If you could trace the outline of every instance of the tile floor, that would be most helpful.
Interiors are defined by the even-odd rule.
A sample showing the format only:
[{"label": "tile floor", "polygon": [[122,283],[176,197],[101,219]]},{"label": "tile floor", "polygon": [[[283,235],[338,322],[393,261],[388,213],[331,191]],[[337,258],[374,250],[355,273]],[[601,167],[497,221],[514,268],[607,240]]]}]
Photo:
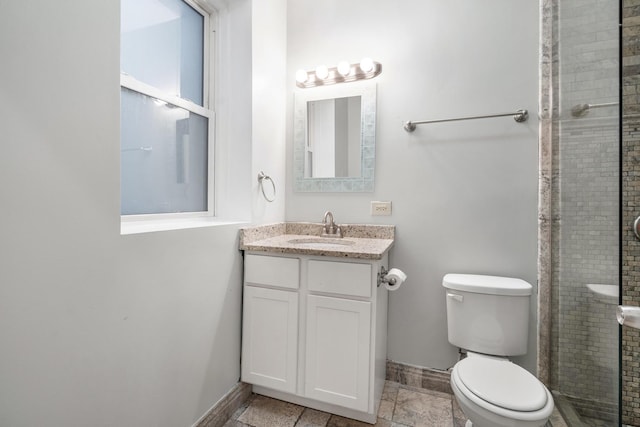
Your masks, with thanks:
[{"label": "tile floor", "polygon": [[[463,427],[466,420],[452,395],[435,391],[407,386],[395,382],[387,381],[384,390],[378,414],[378,420],[375,426],[382,427],[407,427],[411,426],[440,427]],[[348,427],[371,427],[371,424],[364,423],[289,403],[258,395],[253,396],[239,409],[225,425],[225,427]]]},{"label": "tile floor", "polygon": [[[464,427],[466,420],[453,395],[421,388],[413,387],[390,381],[386,381],[378,414],[377,427]],[[259,395],[253,394],[232,416],[223,427],[370,427],[372,425]],[[557,408],[547,424],[548,427],[567,427]]]}]

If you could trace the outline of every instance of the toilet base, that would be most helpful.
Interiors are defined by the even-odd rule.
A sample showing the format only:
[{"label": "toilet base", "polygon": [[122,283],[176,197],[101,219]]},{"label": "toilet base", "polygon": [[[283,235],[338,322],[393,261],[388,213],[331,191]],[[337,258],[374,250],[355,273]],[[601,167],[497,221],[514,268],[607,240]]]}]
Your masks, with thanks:
[{"label": "toilet base", "polygon": [[471,421],[469,420],[467,420],[465,426],[466,427],[473,427],[473,425]]}]

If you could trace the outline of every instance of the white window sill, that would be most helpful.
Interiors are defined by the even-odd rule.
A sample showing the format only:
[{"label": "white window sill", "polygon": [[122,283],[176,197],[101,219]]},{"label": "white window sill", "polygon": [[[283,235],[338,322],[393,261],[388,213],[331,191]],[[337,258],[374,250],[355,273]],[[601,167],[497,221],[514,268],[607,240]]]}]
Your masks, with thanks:
[{"label": "white window sill", "polygon": [[187,229],[220,226],[238,224],[248,224],[244,221],[226,221],[209,217],[198,217],[194,218],[180,218],[149,220],[121,220],[121,235],[137,234],[154,232]]}]

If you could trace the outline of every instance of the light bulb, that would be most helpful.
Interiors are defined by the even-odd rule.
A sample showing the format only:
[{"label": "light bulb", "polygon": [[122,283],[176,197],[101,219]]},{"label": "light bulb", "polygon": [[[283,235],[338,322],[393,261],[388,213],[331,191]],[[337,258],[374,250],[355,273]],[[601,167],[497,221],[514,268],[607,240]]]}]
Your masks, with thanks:
[{"label": "light bulb", "polygon": [[316,76],[321,80],[323,80],[327,78],[329,74],[328,67],[325,65],[321,65],[317,67],[315,71]]},{"label": "light bulb", "polygon": [[345,76],[349,75],[351,70],[351,64],[346,61],[340,61],[337,66],[337,70],[340,75]]},{"label": "light bulb", "polygon": [[299,69],[296,73],[296,81],[300,83],[303,83],[307,81],[308,77],[308,75],[306,71],[302,69]]},{"label": "light bulb", "polygon": [[360,66],[361,70],[366,73],[371,72],[374,68],[374,64],[372,59],[367,57],[361,59]]}]

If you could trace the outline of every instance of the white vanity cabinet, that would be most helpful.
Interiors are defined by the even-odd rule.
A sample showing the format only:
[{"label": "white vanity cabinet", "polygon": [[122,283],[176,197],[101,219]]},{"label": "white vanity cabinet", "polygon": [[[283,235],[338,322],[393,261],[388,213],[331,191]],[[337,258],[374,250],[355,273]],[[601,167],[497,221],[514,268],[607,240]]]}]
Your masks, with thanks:
[{"label": "white vanity cabinet", "polygon": [[291,254],[271,254],[246,252],[245,257],[242,368],[242,381],[253,384],[254,392],[321,410],[375,424],[385,376],[388,291],[383,286],[377,287],[377,274],[382,266],[388,267],[386,254],[379,260],[349,259]]},{"label": "white vanity cabinet", "polygon": [[298,345],[298,314],[299,260],[290,258],[255,256],[247,256],[245,260],[245,283],[243,300],[242,373],[242,381],[271,388],[277,390],[294,393],[296,389]]},{"label": "white vanity cabinet", "polygon": [[371,315],[371,303],[339,298],[309,295],[307,301],[305,396],[319,400],[363,411],[368,410]]}]

